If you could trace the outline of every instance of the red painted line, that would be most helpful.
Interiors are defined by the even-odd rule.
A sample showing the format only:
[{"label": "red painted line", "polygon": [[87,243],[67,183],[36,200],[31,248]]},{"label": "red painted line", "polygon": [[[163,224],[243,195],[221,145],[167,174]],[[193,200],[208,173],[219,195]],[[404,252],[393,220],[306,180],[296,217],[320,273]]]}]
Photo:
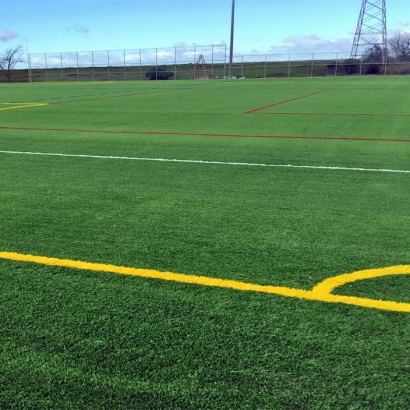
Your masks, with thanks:
[{"label": "red painted line", "polygon": [[325,92],[327,90],[322,90],[310,94],[301,96],[286,100],[275,103],[265,106],[261,107],[248,111],[245,112],[245,114],[252,114],[258,111],[262,110],[279,105],[287,103],[300,99],[305,98],[318,94]]},{"label": "red painted line", "polygon": [[142,135],[166,135],[189,136],[212,137],[225,137],[248,138],[286,139],[317,140],[330,140],[353,141],[366,141],[389,142],[403,142],[410,143],[410,139],[399,139],[377,138],[351,137],[337,137],[315,136],[294,136],[272,135],[242,134],[212,133],[201,133],[179,132],[149,131],[138,131],[116,130],[67,129],[59,128],[50,128],[26,127],[0,126],[0,130],[38,131],[55,132],[68,132],[91,133],[119,134]]},{"label": "red painted line", "polygon": [[410,114],[384,114],[362,113],[358,114],[350,113],[323,113],[303,112],[260,112],[262,113],[257,113],[257,115],[310,115],[315,116],[313,115],[322,116],[378,116],[405,117],[409,117],[410,115]]}]

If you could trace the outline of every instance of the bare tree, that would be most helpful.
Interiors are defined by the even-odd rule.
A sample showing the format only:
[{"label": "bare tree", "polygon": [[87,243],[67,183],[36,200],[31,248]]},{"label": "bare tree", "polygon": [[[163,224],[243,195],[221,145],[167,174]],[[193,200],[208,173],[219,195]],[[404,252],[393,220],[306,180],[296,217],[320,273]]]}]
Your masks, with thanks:
[{"label": "bare tree", "polygon": [[18,47],[6,49],[4,53],[0,55],[0,71],[2,71],[6,77],[8,82],[11,82],[12,75],[12,71],[18,63],[24,62],[23,55],[24,50],[22,45],[19,45]]},{"label": "bare tree", "polygon": [[410,33],[405,32],[403,33],[398,33],[394,35],[389,38],[388,43],[390,49],[394,57],[398,58],[401,61],[410,61]]}]

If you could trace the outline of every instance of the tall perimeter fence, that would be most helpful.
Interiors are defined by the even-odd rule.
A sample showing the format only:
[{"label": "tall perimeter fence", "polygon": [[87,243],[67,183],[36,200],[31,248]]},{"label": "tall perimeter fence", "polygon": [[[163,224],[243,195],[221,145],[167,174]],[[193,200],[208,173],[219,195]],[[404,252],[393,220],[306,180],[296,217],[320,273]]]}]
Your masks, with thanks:
[{"label": "tall perimeter fence", "polygon": [[[27,69],[16,70],[13,81],[45,82],[52,81],[115,81],[161,79],[165,77],[171,80],[181,80],[207,78],[211,79],[224,78],[228,75],[228,65],[229,57],[226,45],[209,45],[202,46],[96,51],[29,54],[27,58]],[[349,53],[332,52],[310,53],[251,55],[234,56],[232,76],[250,78],[289,77],[314,77],[352,75],[399,75],[410,74],[410,62],[405,62],[390,58],[383,64],[369,57],[350,59]]]}]

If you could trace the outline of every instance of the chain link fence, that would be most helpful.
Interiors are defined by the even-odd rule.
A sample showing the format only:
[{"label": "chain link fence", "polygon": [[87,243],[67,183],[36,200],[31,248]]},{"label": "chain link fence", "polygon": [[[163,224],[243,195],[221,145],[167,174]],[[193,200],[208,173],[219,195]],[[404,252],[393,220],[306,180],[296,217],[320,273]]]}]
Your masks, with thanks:
[{"label": "chain link fence", "polygon": [[152,79],[152,75],[146,76],[147,72],[155,73],[154,79],[160,77],[158,73],[166,71],[169,79],[177,80],[193,78],[194,68],[200,56],[207,62],[196,69],[195,78],[205,77],[209,78],[224,77],[226,69],[226,45],[220,46],[211,45],[207,46],[180,47],[126,50],[116,50],[81,52],[61,53],[29,54],[28,69],[30,81],[111,81],[144,80]]},{"label": "chain link fence", "polygon": [[[118,50],[32,54],[28,55],[27,69],[15,70],[13,81],[45,82],[90,81],[115,81],[165,79],[174,80],[227,78],[228,72],[229,57],[226,45],[209,45],[203,46]],[[350,59],[349,53],[332,52],[308,53],[252,55],[234,56],[232,73],[235,78],[314,77],[356,75],[410,75],[410,62],[389,57],[384,64],[368,55],[362,58]]]}]

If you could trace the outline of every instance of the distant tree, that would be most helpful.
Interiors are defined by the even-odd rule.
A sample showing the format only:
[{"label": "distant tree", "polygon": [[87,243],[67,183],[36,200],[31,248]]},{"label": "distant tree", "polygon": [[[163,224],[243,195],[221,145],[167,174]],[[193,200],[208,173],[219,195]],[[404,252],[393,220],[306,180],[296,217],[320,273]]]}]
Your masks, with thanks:
[{"label": "distant tree", "polygon": [[366,74],[379,74],[382,64],[384,61],[384,55],[382,47],[379,45],[375,44],[368,47],[365,51],[363,56],[366,72]]},{"label": "distant tree", "polygon": [[23,47],[24,46],[20,45],[15,48],[11,48],[7,49],[4,53],[0,55],[0,71],[2,71],[6,77],[8,82],[11,82],[12,76],[12,72],[17,64],[24,62],[23,55]]},{"label": "distant tree", "polygon": [[406,33],[398,33],[392,36],[388,39],[388,43],[390,51],[391,51],[392,55],[401,61],[410,61],[410,33],[404,32]]},{"label": "distant tree", "polygon": [[358,74],[360,71],[360,61],[356,59],[345,59],[343,63],[343,68],[346,73],[346,74],[351,75]]},{"label": "distant tree", "polygon": [[165,68],[161,67],[154,67],[156,66],[152,67],[145,73],[145,77],[149,79],[150,80],[166,80],[172,77],[173,77],[174,73],[166,70]]},{"label": "distant tree", "polygon": [[363,57],[365,58],[367,63],[382,63],[383,59],[383,50],[381,46],[377,44],[373,44],[375,45],[370,46],[365,49]]}]

